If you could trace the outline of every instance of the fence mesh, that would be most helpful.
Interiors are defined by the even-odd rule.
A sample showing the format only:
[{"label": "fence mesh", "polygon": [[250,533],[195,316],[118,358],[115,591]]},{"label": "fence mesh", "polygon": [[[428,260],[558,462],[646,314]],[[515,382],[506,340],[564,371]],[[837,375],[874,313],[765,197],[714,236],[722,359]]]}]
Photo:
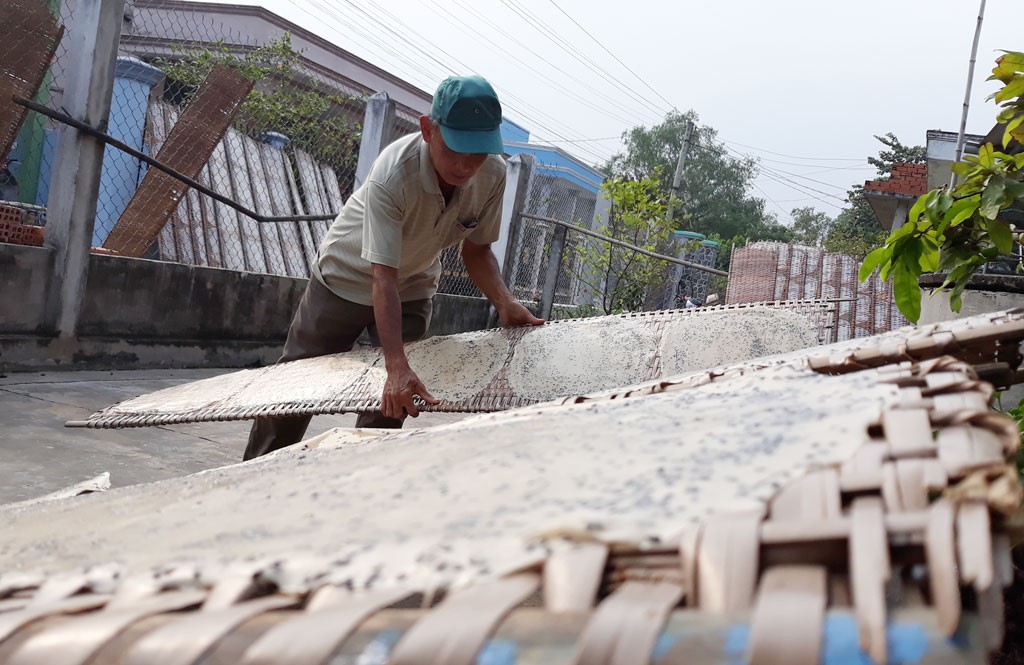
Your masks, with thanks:
[{"label": "fence mesh", "polygon": [[[179,3],[135,2],[121,39],[121,66],[131,63],[146,73],[127,77],[123,86],[136,96],[122,104],[116,89],[112,111],[137,119],[139,106],[144,110],[141,135],[133,125],[132,136],[141,139],[143,149],[223,196],[260,215],[274,217],[325,215],[338,212],[353,183],[365,94],[344,82],[313,70],[287,32],[259,37],[238,32]],[[151,210],[170,204],[171,213],[155,233],[146,234],[144,257],[244,271],[304,277],[330,221],[295,221],[260,224],[247,215],[192,188],[179,185],[171,191],[147,188],[147,167],[136,163],[116,181],[105,180],[94,243],[110,246],[120,227],[134,221],[127,216],[135,205]],[[183,123],[208,129],[208,141],[201,147],[194,133],[178,131]],[[236,76],[218,75],[219,65],[227,65]],[[126,207],[125,195],[136,198]]]},{"label": "fence mesh", "polygon": [[[167,0],[129,0],[125,6],[107,133],[131,147],[153,157],[257,215],[269,217],[331,216],[339,210],[353,187],[367,89],[302,55],[306,44],[282,29],[250,31],[244,20],[226,26],[207,5]],[[330,221],[295,221],[264,223],[162,173],[124,152],[108,147],[103,161],[92,245],[118,254],[245,271],[304,277]],[[7,37],[0,45],[3,80],[26,82],[33,54],[26,44],[43,45],[37,25],[25,25],[28,17],[57,13],[64,32],[53,58],[37,58],[45,74],[37,93],[23,95],[59,112],[72,75],[68,47],[80,28],[75,0],[9,0],[1,10]],[[16,128],[10,159],[0,163],[0,199],[29,212],[28,220],[44,223],[61,124],[31,111],[23,121],[10,120],[10,109],[0,107],[0,120]],[[416,129],[416,115],[399,106],[393,130],[396,136]]]},{"label": "fence mesh", "polygon": [[[519,300],[528,303],[540,302],[548,275],[548,265],[556,234],[556,224],[520,215],[512,229],[507,275],[510,289]],[[530,174],[523,210],[527,215],[552,218],[592,230],[599,225],[598,194],[592,189],[581,186],[567,179],[534,168]],[[582,261],[581,250],[591,239],[570,230],[566,232],[557,271],[553,303],[566,306],[592,305],[592,289],[588,283],[593,281]]]}]

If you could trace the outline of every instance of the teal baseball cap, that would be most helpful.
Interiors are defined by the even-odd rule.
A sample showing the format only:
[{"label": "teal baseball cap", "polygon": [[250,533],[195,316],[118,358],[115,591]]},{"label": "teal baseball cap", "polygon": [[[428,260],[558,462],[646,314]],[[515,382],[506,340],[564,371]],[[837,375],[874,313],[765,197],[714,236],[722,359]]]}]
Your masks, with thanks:
[{"label": "teal baseball cap", "polygon": [[438,86],[433,99],[431,117],[439,124],[445,144],[454,152],[472,154],[503,154],[504,148],[500,130],[502,119],[502,109],[496,93],[491,85],[481,76],[450,76]]}]

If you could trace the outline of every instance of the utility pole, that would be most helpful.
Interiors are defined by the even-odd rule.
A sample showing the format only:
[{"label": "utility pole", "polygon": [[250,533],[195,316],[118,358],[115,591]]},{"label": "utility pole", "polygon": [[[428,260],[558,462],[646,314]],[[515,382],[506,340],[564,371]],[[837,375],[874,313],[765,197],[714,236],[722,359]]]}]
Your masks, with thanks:
[{"label": "utility pole", "polygon": [[669,214],[670,220],[674,219],[680,188],[684,177],[686,165],[692,134],[694,127],[693,122],[688,120],[687,123],[682,146],[675,171],[671,189],[672,199]]},{"label": "utility pole", "polygon": [[[957,142],[955,157],[955,162],[962,161],[965,142],[965,133],[970,101],[976,57],[985,10],[986,0],[981,0],[969,65],[968,76],[960,126]],[[956,187],[957,176],[954,172],[951,177],[950,188]]]},{"label": "utility pole", "polygon": [[[669,222],[673,221],[676,216],[676,211],[680,196],[680,189],[683,181],[694,125],[692,121],[687,120],[683,141],[672,183],[669,211]],[[665,302],[661,304],[663,309],[671,309],[676,307],[680,282],[683,276],[683,269],[679,265],[671,269],[671,280]]]}]

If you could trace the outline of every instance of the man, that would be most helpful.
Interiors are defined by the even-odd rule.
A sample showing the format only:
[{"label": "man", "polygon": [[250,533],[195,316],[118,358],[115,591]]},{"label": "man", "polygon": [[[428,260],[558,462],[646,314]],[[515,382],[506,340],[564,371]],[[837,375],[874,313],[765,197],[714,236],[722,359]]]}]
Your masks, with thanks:
[{"label": "man", "polygon": [[[429,404],[438,404],[409,365],[402,343],[422,338],[427,330],[440,271],[440,254],[445,248],[462,242],[462,254],[468,273],[495,308],[502,326],[537,325],[544,323],[513,298],[503,282],[490,244],[498,239],[505,174],[500,128],[502,113],[496,93],[487,81],[477,76],[447,78],[436,90],[430,116],[420,117],[420,132],[398,139],[381,152],[364,183],[351,195],[321,244],[309,283],[290,327],[280,362],[349,351],[365,329],[382,348],[387,374],[380,412],[358,414],[357,427],[400,428],[406,416],[418,417],[414,396]],[[311,417],[257,418],[243,458],[247,460],[300,441]]]}]

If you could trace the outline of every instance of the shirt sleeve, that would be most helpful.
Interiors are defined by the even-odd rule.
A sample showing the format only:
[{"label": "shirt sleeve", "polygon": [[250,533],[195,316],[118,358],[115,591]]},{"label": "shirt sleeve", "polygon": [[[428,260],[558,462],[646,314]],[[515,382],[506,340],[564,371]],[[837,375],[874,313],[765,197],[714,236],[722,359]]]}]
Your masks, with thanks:
[{"label": "shirt sleeve", "polygon": [[468,237],[471,242],[480,245],[486,245],[497,241],[500,235],[501,218],[505,186],[505,174],[503,170],[490,196],[483,206],[479,219],[478,225]]},{"label": "shirt sleeve", "polygon": [[367,261],[397,269],[400,264],[402,244],[402,226],[403,212],[394,195],[381,183],[368,180],[362,232],[362,246],[361,257]]}]

